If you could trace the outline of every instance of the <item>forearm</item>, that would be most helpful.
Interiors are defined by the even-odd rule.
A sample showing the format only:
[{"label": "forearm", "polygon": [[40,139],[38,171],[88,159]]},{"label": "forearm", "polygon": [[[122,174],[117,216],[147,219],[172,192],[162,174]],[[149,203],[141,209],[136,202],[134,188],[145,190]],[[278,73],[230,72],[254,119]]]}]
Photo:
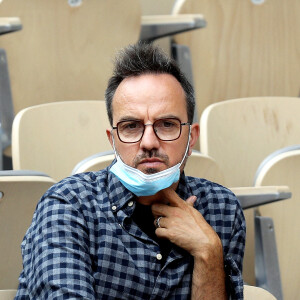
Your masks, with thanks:
[{"label": "forearm", "polygon": [[203,258],[194,258],[194,267],[192,281],[192,300],[198,300],[203,299],[207,300],[211,299],[216,300],[221,300],[228,299],[226,292],[225,279],[225,273],[223,263],[223,258],[222,262],[217,260],[212,263],[204,260]]}]

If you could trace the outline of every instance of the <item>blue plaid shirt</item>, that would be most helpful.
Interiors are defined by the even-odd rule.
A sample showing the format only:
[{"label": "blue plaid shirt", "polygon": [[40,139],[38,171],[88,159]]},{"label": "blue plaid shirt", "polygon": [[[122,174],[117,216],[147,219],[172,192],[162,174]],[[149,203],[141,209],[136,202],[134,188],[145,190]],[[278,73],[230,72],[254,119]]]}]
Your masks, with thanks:
[{"label": "blue plaid shirt", "polygon": [[[135,206],[135,196],[122,185],[114,175],[106,169],[101,171],[75,175],[62,180],[47,191],[38,204],[32,223],[26,234],[21,246],[24,268],[19,278],[20,282],[16,299],[165,299],[189,299],[191,295],[191,287],[193,267],[193,257],[185,251],[174,245],[166,259],[161,259],[159,244],[146,235],[131,219]],[[197,200],[194,207],[199,210],[207,221],[219,235],[223,245],[227,287],[232,299],[243,299],[242,261],[244,252],[245,232],[245,223],[242,210],[236,197],[227,189],[204,179],[193,178],[182,175],[177,191],[182,200],[196,194]]]}]

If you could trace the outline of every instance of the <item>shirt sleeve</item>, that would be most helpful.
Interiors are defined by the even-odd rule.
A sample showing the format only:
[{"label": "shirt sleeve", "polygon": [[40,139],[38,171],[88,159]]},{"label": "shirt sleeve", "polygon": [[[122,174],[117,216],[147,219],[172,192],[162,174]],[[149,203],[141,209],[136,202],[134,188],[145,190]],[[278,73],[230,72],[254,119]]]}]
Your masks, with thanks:
[{"label": "shirt sleeve", "polygon": [[92,267],[91,258],[89,254],[89,241],[88,232],[85,219],[79,209],[73,204],[61,198],[52,196],[42,198],[39,204],[34,215],[32,223],[26,234],[21,246],[23,259],[23,270],[19,279],[20,282],[16,298],[14,299],[66,299],[95,299],[93,286]]},{"label": "shirt sleeve", "polygon": [[243,286],[244,284],[242,276],[242,269],[244,253],[245,245],[246,229],[244,216],[241,208],[239,206],[236,212],[234,224],[229,245],[228,250],[224,258],[224,262],[226,277],[226,283],[227,291],[230,296],[230,299],[235,300],[244,299],[243,294]]}]

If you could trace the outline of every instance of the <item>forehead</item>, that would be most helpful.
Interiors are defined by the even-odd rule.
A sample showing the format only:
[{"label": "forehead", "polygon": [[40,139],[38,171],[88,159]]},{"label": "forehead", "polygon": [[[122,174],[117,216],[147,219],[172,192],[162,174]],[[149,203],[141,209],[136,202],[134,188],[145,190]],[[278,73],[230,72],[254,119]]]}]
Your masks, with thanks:
[{"label": "forehead", "polygon": [[143,75],[127,78],[122,81],[115,93],[112,104],[113,112],[113,119],[115,123],[123,119],[131,118],[152,121],[159,118],[170,116],[178,117],[182,120],[186,119],[187,115],[186,100],[184,91],[181,85],[174,76],[167,74],[143,74]]}]

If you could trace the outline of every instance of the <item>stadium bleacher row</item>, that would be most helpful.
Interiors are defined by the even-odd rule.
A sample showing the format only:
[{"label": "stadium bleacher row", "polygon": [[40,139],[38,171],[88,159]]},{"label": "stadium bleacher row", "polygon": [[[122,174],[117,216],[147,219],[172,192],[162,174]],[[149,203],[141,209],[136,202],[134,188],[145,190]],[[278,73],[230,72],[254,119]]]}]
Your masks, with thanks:
[{"label": "stadium bleacher row", "polygon": [[[197,101],[195,121],[200,122],[200,139],[197,147],[188,160],[185,171],[187,175],[203,177],[231,188],[240,200],[244,209],[247,223],[247,236],[243,275],[245,282],[245,299],[300,299],[300,259],[298,254],[300,223],[300,185],[300,121],[299,77],[300,69],[300,2],[296,0],[251,1],[183,0],[166,1],[163,6],[159,0],[64,1],[60,0],[5,0],[0,3],[0,252],[0,299],[13,299],[22,267],[20,244],[29,225],[38,200],[51,185],[65,177],[75,173],[100,170],[110,164],[114,156],[105,131],[110,126],[106,114],[104,92],[112,67],[112,59],[119,48],[138,41],[159,43],[164,40],[163,46],[177,60],[194,86]],[[146,12],[157,13],[154,17]]]}]

